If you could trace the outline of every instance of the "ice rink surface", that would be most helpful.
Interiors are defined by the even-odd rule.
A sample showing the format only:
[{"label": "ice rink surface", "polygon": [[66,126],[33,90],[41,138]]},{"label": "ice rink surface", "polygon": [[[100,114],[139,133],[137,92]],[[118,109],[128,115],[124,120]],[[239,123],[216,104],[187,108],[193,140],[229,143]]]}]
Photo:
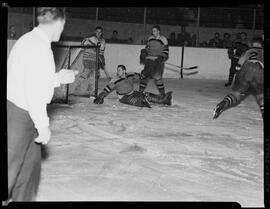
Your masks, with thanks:
[{"label": "ice rink surface", "polygon": [[[173,91],[173,97],[172,106],[166,107],[154,104],[151,109],[131,106],[119,103],[115,91],[106,97],[104,104],[100,105],[93,104],[91,99],[73,96],[69,97],[70,105],[49,105],[48,110],[51,120],[52,139],[43,150],[42,173],[37,201],[207,201],[238,202],[243,207],[264,207],[263,172],[263,122],[255,98],[251,95],[238,106],[225,111],[217,120],[212,120],[212,113],[215,106],[230,92],[230,88],[224,88],[225,80],[209,80],[185,78],[183,79],[165,79],[166,91]],[[157,94],[156,88],[151,81],[146,90]],[[99,93],[103,88],[108,80],[102,78],[99,82]]]}]

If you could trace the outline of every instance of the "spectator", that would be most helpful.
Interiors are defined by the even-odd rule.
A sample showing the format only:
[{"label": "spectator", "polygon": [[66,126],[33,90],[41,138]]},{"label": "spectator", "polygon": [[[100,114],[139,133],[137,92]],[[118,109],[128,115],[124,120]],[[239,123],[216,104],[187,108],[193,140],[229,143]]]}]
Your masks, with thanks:
[{"label": "spectator", "polygon": [[10,25],[8,33],[8,39],[17,39],[16,29],[15,25]]},{"label": "spectator", "polygon": [[178,45],[183,46],[185,41],[186,41],[188,46],[192,45],[191,44],[191,38],[189,33],[187,32],[186,32],[185,28],[186,30],[185,26],[182,26],[181,29],[181,33],[178,34],[177,39]]},{"label": "spectator", "polygon": [[241,32],[240,35],[240,39],[241,43],[245,45],[250,46],[250,44],[247,38],[247,33],[245,32]]},{"label": "spectator", "polygon": [[191,46],[196,47],[197,43],[196,45],[197,41],[197,37],[196,34],[193,34],[191,38]]},{"label": "spectator", "polygon": [[222,40],[220,38],[220,33],[218,32],[216,32],[214,38],[210,39],[209,44],[210,47],[218,48],[222,48]]},{"label": "spectator", "polygon": [[110,42],[115,43],[119,43],[120,41],[118,38],[118,31],[116,30],[114,30],[110,39],[109,40]]},{"label": "spectator", "polygon": [[32,31],[33,29],[33,23],[29,23],[29,31]]},{"label": "spectator", "polygon": [[131,43],[132,45],[133,41],[132,37],[129,37],[127,41],[130,45]]},{"label": "spectator", "polygon": [[177,41],[175,32],[173,32],[170,34],[170,38],[168,40],[168,44],[171,46],[176,46],[177,45]]},{"label": "spectator", "polygon": [[200,43],[200,47],[208,47],[208,43],[206,41],[202,41],[204,42]]},{"label": "spectator", "polygon": [[224,33],[222,43],[223,48],[227,48],[227,49],[231,47],[232,47],[232,42],[230,38],[232,36],[228,33]]}]

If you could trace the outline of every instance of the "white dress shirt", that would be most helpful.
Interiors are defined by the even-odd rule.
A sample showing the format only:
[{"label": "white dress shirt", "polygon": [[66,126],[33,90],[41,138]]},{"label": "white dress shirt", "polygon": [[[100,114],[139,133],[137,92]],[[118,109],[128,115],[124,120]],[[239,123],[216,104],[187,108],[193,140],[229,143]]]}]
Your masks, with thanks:
[{"label": "white dress shirt", "polygon": [[49,119],[47,113],[47,104],[50,103],[54,93],[54,87],[61,85],[55,72],[55,64],[52,50],[51,49],[51,42],[47,34],[37,27],[36,26],[33,30],[23,35],[14,45],[9,55],[7,65],[7,99],[12,102],[17,106],[29,112],[30,115],[37,129],[43,128],[49,126]]}]

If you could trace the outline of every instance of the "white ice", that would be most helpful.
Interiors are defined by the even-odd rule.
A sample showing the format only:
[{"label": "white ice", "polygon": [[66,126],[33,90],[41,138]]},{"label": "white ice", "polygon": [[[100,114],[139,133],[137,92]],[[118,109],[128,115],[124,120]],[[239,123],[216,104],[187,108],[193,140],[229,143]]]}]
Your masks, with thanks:
[{"label": "white ice", "polygon": [[[42,172],[37,201],[149,201],[213,201],[238,202],[243,207],[264,207],[263,172],[263,121],[254,97],[250,96],[239,105],[226,111],[216,120],[212,120],[212,113],[215,106],[229,93],[230,89],[224,87],[225,80],[208,80],[186,78],[182,79],[165,79],[166,91],[173,91],[173,104],[169,107],[155,105],[150,109],[131,106],[119,103],[114,92],[107,97],[103,105],[96,105],[88,98],[69,96],[70,105],[50,105],[48,109],[51,120],[52,139],[43,150]],[[146,91],[158,93],[155,87],[151,81]],[[100,92],[108,80],[102,78],[99,83]]]}]

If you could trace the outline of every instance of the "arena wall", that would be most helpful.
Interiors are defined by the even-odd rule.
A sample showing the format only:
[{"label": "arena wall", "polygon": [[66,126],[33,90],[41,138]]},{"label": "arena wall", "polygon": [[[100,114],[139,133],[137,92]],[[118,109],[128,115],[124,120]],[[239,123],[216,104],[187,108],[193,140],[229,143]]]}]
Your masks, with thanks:
[{"label": "arena wall", "polygon": [[[141,24],[106,21],[99,20],[97,24],[103,26],[104,30],[104,37],[107,39],[111,37],[113,30],[118,30],[119,39],[127,40],[130,36],[133,40],[133,44],[142,44],[144,39],[144,30],[143,19]],[[243,31],[247,33],[248,39],[252,39],[253,35],[259,35],[263,33],[263,30],[242,29],[232,28],[221,28],[199,27],[198,29],[196,25],[187,25],[186,30],[190,35],[197,34],[200,43],[204,41],[209,42],[210,39],[214,37],[215,32],[219,32],[222,39],[225,32],[232,34],[231,38],[233,41],[236,37],[236,33]],[[96,20],[91,20],[76,18],[67,18],[65,27],[62,35],[70,37],[84,37],[88,36],[93,33],[96,24]],[[32,22],[32,15],[27,14],[15,13],[8,13],[8,26],[12,24],[16,27],[17,36],[19,37],[26,32],[30,30],[29,26]],[[181,25],[160,25],[162,34],[168,38],[172,32],[180,33],[181,29]],[[151,30],[152,24],[146,24],[146,32],[145,36],[146,38],[151,35]],[[199,34],[196,33],[199,32]]]},{"label": "arena wall", "polygon": [[[226,80],[229,73],[230,61],[228,58],[227,51],[226,49],[208,48],[202,48],[184,47],[184,54],[183,67],[187,67],[198,66],[197,72],[199,73],[183,77],[202,79],[217,79]],[[108,70],[110,74],[115,74],[117,65],[122,64],[126,65],[128,71],[133,72],[140,72],[143,68],[143,66],[139,64],[139,57],[140,51],[145,45],[114,44],[107,43],[105,53],[106,65]],[[181,65],[181,61],[182,47],[169,47],[170,56],[167,62],[176,65]],[[165,66],[164,78],[180,78],[180,74],[173,71],[174,70],[179,70],[179,68],[166,65]],[[8,54],[12,47],[15,42],[14,40],[8,40]],[[70,45],[74,45],[81,44],[78,42],[65,42],[64,44]],[[101,72],[101,77],[105,77],[104,73]]]}]

